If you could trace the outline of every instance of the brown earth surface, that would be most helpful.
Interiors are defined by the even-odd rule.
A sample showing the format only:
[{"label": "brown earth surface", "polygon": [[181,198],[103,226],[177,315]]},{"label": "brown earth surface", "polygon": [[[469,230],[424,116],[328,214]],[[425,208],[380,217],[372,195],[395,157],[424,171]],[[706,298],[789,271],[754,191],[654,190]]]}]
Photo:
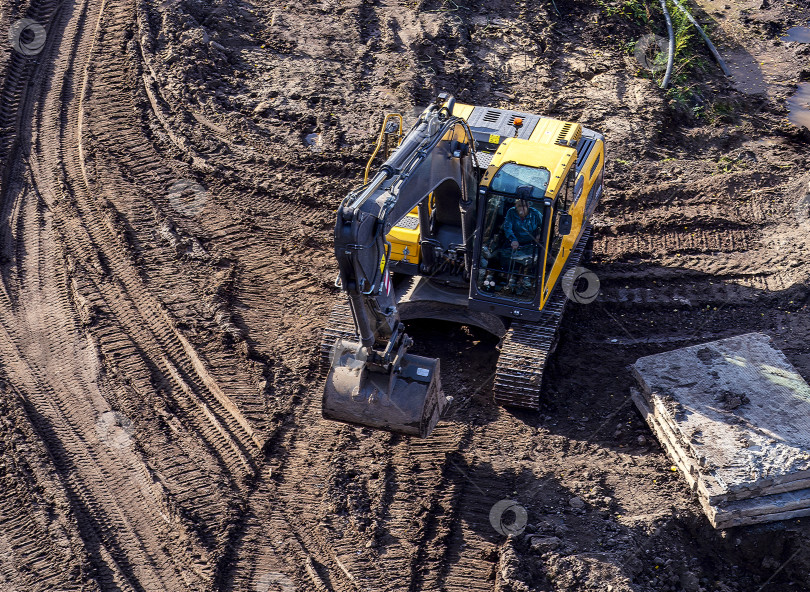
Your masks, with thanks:
[{"label": "brown earth surface", "polygon": [[[810,378],[810,187],[810,133],[788,122],[786,100],[810,71],[810,45],[780,41],[788,26],[807,23],[807,7],[782,0],[701,0],[692,7],[740,74],[725,80],[702,45],[692,44],[703,60],[679,85],[692,91],[665,94],[635,60],[632,44],[644,34],[663,31],[658,12],[648,26],[613,11],[636,2],[375,1],[115,0],[0,0],[1,39],[23,17],[43,25],[43,45],[31,28],[0,53],[0,591],[405,591],[473,590],[796,591],[810,589],[810,518],[716,532],[630,402],[628,365],[643,355],[752,331],[768,333],[805,378]],[[595,218],[594,262],[603,292],[594,303],[569,307],[539,413],[505,411],[491,402],[497,341],[459,326],[414,322],[409,329],[419,353],[442,357],[442,384],[455,401],[451,414],[426,441],[326,422],[319,415],[318,339],[337,295],[331,239],[334,209],[359,180],[383,111],[403,111],[410,119],[442,89],[469,103],[510,107],[581,122],[607,136],[606,194]],[[525,532],[507,537],[491,526],[490,511],[499,500],[513,500],[527,512]]]}]

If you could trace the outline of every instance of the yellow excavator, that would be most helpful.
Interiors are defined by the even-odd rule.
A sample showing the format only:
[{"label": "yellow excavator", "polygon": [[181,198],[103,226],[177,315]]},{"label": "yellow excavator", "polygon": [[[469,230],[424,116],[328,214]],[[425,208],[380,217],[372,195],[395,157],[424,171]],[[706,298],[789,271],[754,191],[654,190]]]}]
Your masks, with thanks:
[{"label": "yellow excavator", "polygon": [[[591,283],[578,281],[579,263],[593,248],[589,220],[602,195],[605,158],[604,136],[577,124],[512,110],[462,104],[446,93],[440,93],[406,134],[400,114],[386,115],[363,185],[350,192],[337,210],[334,247],[342,295],[328,321],[321,347],[322,369],[326,374],[322,409],[324,418],[427,438],[449,404],[441,389],[439,360],[407,353],[413,341],[405,332],[403,321],[420,318],[441,319],[481,328],[502,339],[493,390],[496,403],[537,410],[543,370],[554,346],[566,301],[595,288]],[[369,171],[381,148],[385,161],[370,179]]]}]

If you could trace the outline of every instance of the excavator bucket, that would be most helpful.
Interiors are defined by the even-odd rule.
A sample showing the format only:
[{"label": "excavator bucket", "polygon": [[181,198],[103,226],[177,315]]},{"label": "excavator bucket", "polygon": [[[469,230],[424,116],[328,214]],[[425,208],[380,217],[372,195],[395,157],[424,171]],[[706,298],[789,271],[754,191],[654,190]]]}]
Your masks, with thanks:
[{"label": "excavator bucket", "polygon": [[383,373],[369,370],[360,343],[338,339],[333,349],[332,364],[326,379],[323,401],[323,416],[328,419],[426,438],[430,435],[447,405],[447,401],[442,392],[439,377],[439,360],[405,353],[398,373]]}]

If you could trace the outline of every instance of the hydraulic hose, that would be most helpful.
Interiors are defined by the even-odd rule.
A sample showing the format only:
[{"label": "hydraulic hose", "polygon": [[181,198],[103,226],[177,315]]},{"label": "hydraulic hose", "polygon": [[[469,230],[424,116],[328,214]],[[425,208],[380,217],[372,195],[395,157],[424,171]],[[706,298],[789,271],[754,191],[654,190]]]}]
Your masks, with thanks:
[{"label": "hydraulic hose", "polygon": [[682,6],[678,0],[671,0],[679,10],[685,14],[688,19],[697,29],[703,38],[718,64],[722,70],[725,76],[730,77],[731,74],[722,58],[714,45],[701,27],[687,10],[684,6]]},{"label": "hydraulic hose", "polygon": [[675,52],[675,37],[670,14],[666,5],[666,0],[660,0],[662,8],[666,21],[669,39],[667,65],[665,75],[660,86],[663,90],[667,88],[669,84],[672,72]]}]

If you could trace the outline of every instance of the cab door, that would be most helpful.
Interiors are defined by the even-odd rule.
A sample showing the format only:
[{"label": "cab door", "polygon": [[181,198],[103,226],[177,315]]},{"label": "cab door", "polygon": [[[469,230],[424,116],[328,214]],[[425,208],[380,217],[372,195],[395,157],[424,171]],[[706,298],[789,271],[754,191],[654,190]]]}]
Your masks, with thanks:
[{"label": "cab door", "polygon": [[547,206],[549,227],[543,231],[547,231],[545,249],[546,256],[542,274],[542,285],[540,307],[541,309],[553,290],[560,275],[561,270],[570,254],[570,249],[564,248],[564,239],[571,231],[569,209],[571,205],[573,193],[575,172],[572,167],[567,176],[565,183],[555,199]]}]

